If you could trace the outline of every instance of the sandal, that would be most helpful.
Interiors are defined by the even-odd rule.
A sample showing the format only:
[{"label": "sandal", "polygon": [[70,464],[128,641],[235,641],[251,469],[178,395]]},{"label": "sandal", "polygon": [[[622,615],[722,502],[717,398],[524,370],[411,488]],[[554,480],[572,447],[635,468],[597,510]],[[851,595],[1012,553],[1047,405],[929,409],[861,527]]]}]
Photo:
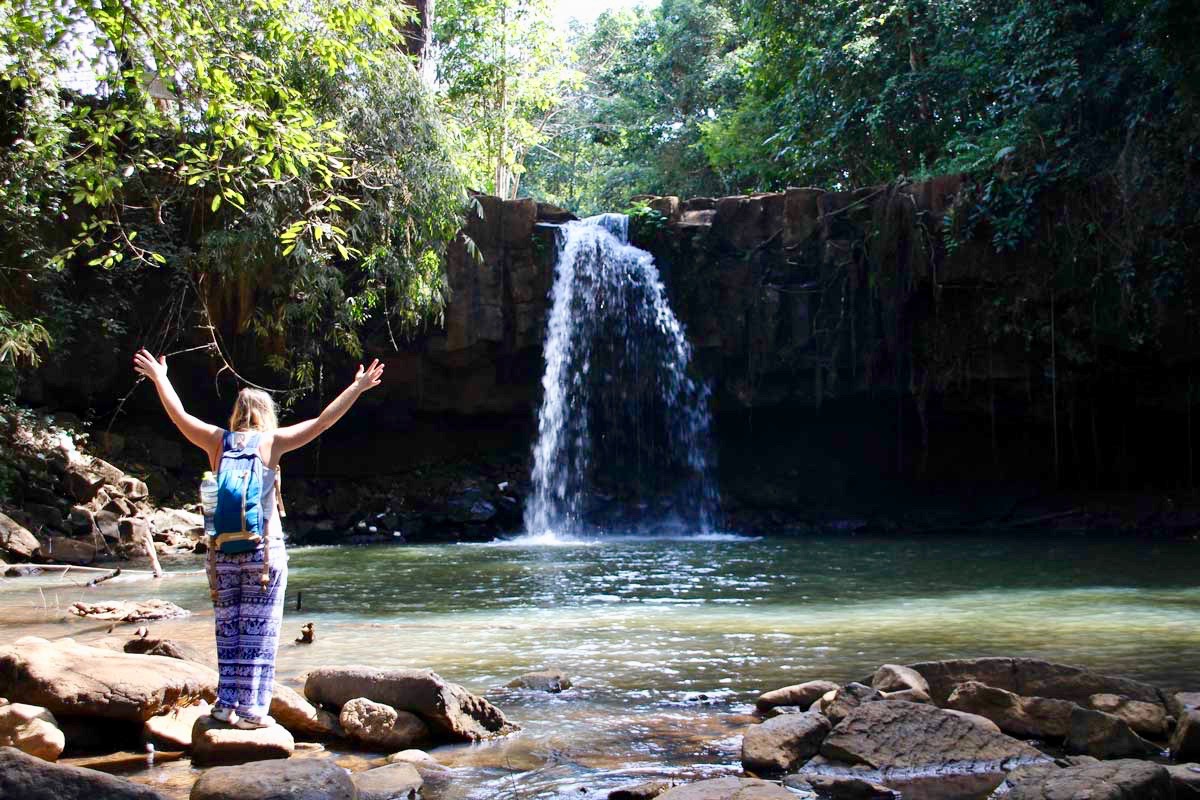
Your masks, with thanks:
[{"label": "sandal", "polygon": [[217,721],[225,724],[236,725],[239,720],[233,709],[225,707],[213,707],[210,711],[210,717]]},{"label": "sandal", "polygon": [[242,716],[237,719],[234,723],[234,727],[244,730],[252,730],[268,728],[276,724],[276,722],[272,717],[268,716],[257,718]]}]

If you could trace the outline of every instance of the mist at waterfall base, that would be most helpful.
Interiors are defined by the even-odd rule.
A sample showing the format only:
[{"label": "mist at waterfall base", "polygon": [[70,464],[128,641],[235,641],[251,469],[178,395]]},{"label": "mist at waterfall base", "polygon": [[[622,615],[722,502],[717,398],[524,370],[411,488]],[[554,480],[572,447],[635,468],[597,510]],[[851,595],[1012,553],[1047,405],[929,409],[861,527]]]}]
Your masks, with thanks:
[{"label": "mist at waterfall base", "polygon": [[652,255],[629,244],[629,217],[614,213],[562,225],[544,348],[545,368],[532,475],[532,491],[526,505],[525,524],[527,536],[548,539],[612,532],[647,534],[711,533],[716,522],[717,494],[712,469],[708,388],[689,374],[692,351],[679,321],[671,309]]}]

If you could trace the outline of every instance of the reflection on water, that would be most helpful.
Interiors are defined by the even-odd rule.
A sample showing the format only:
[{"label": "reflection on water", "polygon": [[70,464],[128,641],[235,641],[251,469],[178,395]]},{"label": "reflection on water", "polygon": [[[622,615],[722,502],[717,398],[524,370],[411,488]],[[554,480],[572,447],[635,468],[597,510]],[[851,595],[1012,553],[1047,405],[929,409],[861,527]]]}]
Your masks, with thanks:
[{"label": "reflection on water", "polygon": [[[524,733],[496,744],[442,749],[435,755],[458,770],[453,781],[425,793],[433,798],[565,797],[662,775],[705,776],[737,770],[741,730],[753,720],[751,703],[759,691],[818,677],[844,681],[862,677],[880,663],[986,655],[1022,655],[1071,662],[1179,688],[1199,685],[1200,587],[1195,586],[1200,550],[1194,544],[1093,538],[853,538],[658,540],[630,538],[548,547],[531,544],[293,550],[279,674],[288,683],[318,665],[365,663],[380,667],[427,667],[488,696],[524,727]],[[0,587],[0,625],[5,639],[24,634],[102,638],[109,626],[67,617],[61,611],[76,600],[163,597],[196,612],[192,618],[152,624],[153,635],[184,639],[213,652],[203,576],[171,578],[158,583],[120,578],[87,590],[84,576],[5,580]],[[577,687],[558,696],[498,689],[521,672],[552,666],[570,673]],[[191,771],[185,761],[139,775],[185,797]],[[296,646],[290,640],[308,620],[316,623],[316,643]],[[356,769],[368,763],[359,757],[345,764]],[[292,610],[302,593],[303,611]]]}]

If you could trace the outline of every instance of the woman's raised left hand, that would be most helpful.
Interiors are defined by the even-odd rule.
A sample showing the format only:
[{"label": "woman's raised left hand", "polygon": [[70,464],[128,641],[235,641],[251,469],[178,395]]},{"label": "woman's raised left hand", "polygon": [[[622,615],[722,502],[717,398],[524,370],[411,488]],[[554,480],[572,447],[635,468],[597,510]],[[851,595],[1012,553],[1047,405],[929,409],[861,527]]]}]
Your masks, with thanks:
[{"label": "woman's raised left hand", "polygon": [[377,359],[373,359],[369,367],[365,369],[360,363],[353,385],[360,393],[380,385],[383,372],[385,366]]}]

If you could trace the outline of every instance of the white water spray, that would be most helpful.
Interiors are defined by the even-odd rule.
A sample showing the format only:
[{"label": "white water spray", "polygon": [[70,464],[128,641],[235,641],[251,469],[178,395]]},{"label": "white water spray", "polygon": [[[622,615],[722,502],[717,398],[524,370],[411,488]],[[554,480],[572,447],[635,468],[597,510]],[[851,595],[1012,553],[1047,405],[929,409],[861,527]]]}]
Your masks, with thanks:
[{"label": "white water spray", "polygon": [[525,512],[526,532],[532,536],[573,535],[592,529],[590,502],[605,495],[597,489],[598,483],[623,485],[622,495],[611,499],[627,513],[622,524],[643,527],[671,522],[697,532],[711,531],[718,499],[711,475],[707,388],[688,376],[691,348],[671,308],[652,255],[628,244],[629,217],[615,213],[563,225],[545,342],[544,398],[539,414],[539,435],[534,449],[533,490]]}]

